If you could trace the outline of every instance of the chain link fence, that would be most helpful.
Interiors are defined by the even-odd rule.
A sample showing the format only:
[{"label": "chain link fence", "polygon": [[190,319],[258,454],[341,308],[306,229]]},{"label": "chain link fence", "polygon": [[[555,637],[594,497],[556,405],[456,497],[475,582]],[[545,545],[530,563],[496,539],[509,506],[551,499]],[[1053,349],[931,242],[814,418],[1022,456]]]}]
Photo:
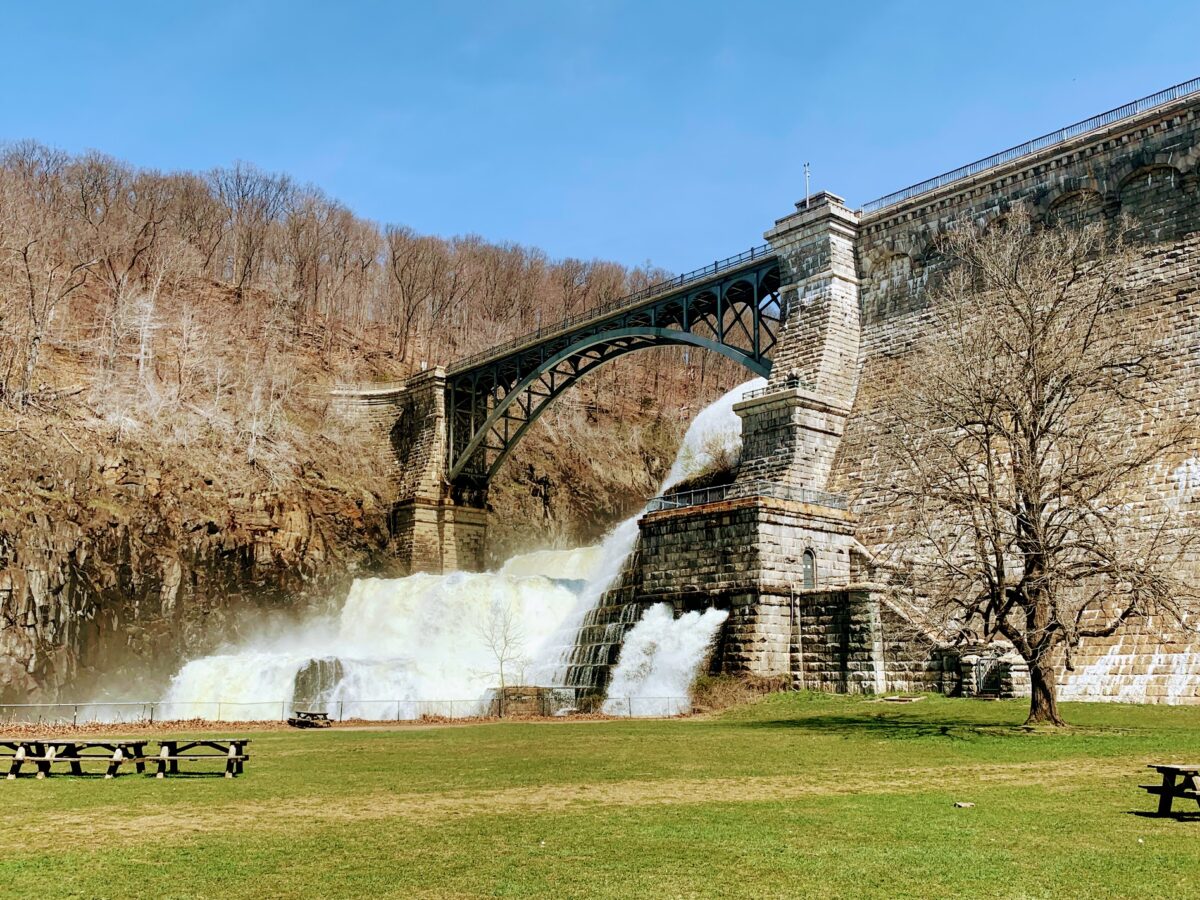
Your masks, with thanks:
[{"label": "chain link fence", "polygon": [[388,700],[332,699],[317,704],[297,705],[293,700],[257,701],[216,700],[192,701],[107,701],[80,703],[0,704],[0,723],[26,724],[81,725],[97,723],[151,724],[168,721],[204,720],[221,722],[284,721],[300,710],[324,712],[334,721],[398,722],[427,720],[532,717],[563,717],[578,714],[598,714],[622,718],[672,717],[692,714],[693,708],[689,697],[618,697],[602,698],[580,695],[570,688],[510,689],[489,698],[445,700],[426,699]]}]

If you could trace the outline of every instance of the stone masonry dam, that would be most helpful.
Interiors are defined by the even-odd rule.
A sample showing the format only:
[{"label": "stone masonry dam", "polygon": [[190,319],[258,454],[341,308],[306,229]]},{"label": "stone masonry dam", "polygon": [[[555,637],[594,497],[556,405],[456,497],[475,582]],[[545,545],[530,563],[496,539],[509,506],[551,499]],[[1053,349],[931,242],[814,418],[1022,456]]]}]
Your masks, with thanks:
[{"label": "stone masonry dam", "polygon": [[[1157,421],[1164,424],[1195,416],[1200,384],[1200,88],[1199,78],[852,210],[831,192],[813,195],[766,231],[766,245],[451,366],[423,372],[401,387],[338,392],[342,405],[378,426],[380,451],[393,459],[395,551],[414,572],[481,568],[485,555],[487,480],[548,403],[599,364],[644,347],[679,344],[719,351],[769,380],[736,406],[743,430],[743,455],[734,482],[720,489],[660,499],[641,516],[639,544],[583,631],[571,677],[578,685],[602,685],[619,647],[620,631],[651,603],[668,601],[679,612],[716,606],[730,611],[712,666],[727,672],[789,677],[797,687],[860,692],[935,690],[967,694],[1027,691],[1027,672],[1003,646],[953,646],[940,642],[918,608],[901,604],[876,581],[871,557],[880,537],[861,525],[881,503],[877,487],[890,479],[872,452],[877,426],[871,414],[930,334],[924,286],[949,265],[938,253],[938,236],[957,221],[986,227],[1021,207],[1037,221],[1068,225],[1132,218],[1139,251],[1131,277],[1134,316],[1160,339],[1172,360],[1164,391],[1155,399]],[[1200,703],[1200,641],[1143,621],[1122,636],[1085,643],[1061,678],[1062,697]],[[1188,516],[1200,514],[1200,446],[1168,459],[1140,493],[1142,505],[1173,503]]]}]

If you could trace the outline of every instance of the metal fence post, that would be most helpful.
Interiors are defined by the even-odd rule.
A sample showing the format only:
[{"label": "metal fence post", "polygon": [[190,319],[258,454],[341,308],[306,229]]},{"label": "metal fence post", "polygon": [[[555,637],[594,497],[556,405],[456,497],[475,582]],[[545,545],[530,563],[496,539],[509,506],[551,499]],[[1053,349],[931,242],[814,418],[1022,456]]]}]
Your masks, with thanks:
[{"label": "metal fence post", "polygon": [[344,721],[344,700],[339,700],[339,710],[338,721]]}]

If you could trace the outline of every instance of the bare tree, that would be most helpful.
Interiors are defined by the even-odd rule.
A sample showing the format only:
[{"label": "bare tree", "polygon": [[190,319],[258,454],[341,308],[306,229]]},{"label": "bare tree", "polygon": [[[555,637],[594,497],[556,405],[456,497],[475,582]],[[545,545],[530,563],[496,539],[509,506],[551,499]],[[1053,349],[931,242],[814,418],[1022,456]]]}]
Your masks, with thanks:
[{"label": "bare tree", "polygon": [[78,234],[95,260],[93,269],[106,290],[108,302],[102,309],[101,367],[107,381],[114,371],[123,341],[133,326],[132,298],[144,285],[154,265],[154,254],[167,213],[167,183],[154,173],[132,171],[120,163],[98,154],[89,154],[68,167],[65,172],[67,211]]},{"label": "bare tree", "polygon": [[225,238],[230,224],[228,211],[203,179],[191,174],[179,174],[168,178],[172,202],[169,221],[176,234],[197,252],[200,270],[207,272]]},{"label": "bare tree", "polygon": [[61,180],[65,157],[34,144],[22,144],[10,150],[4,158],[5,171],[0,179],[0,277],[0,337],[4,338],[0,354],[0,396],[23,408],[29,404],[35,389],[34,381],[43,343],[62,303],[85,284],[90,269],[97,263],[61,214],[64,203]]},{"label": "bare tree", "polygon": [[419,236],[409,228],[389,226],[386,231],[388,287],[388,318],[396,340],[396,350],[401,360],[409,359],[412,340],[424,323],[423,313],[427,312],[430,298],[435,288],[432,273],[436,257],[444,251],[438,239]]},{"label": "bare tree", "polygon": [[525,636],[518,610],[511,601],[496,601],[492,606],[487,618],[477,624],[478,634],[483,640],[496,664],[496,669],[490,673],[497,677],[501,694],[509,683],[510,677],[515,675],[521,681],[528,663],[525,651]]},{"label": "bare tree", "polygon": [[1110,636],[1132,620],[1157,614],[1179,622],[1196,606],[1197,595],[1181,567],[1189,552],[1191,531],[1169,505],[1142,501],[1151,467],[1194,436],[1155,420],[1155,386],[1164,375],[1157,337],[1124,315],[1124,281],[1132,254],[1101,227],[1037,230],[1019,213],[986,233],[964,225],[947,235],[943,249],[952,268],[931,292],[930,339],[880,414],[883,470],[895,472],[878,523],[893,529],[889,555],[907,589],[917,592],[962,636],[1005,639],[1029,664],[1032,686],[1029,722],[1062,724],[1056,701],[1056,667],[1082,639]]},{"label": "bare tree", "polygon": [[231,169],[216,169],[209,175],[209,183],[219,201],[224,205],[227,217],[225,230],[228,235],[228,274],[238,297],[242,297],[258,276],[267,250],[269,237],[292,191],[291,181],[284,176],[270,175],[244,163],[238,163]]}]

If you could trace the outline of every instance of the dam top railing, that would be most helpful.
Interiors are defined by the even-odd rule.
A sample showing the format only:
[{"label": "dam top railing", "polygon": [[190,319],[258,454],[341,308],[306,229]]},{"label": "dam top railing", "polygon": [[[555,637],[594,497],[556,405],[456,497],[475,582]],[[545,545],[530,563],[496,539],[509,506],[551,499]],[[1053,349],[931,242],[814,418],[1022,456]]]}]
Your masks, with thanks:
[{"label": "dam top railing", "polygon": [[1200,78],[1195,78],[1100,114],[1064,127],[1016,146],[863,204],[860,213],[873,213],[944,186],[1089,132],[1135,116],[1154,108],[1200,92]]},{"label": "dam top railing", "polygon": [[649,500],[645,508],[646,512],[678,509],[730,500],[762,496],[842,510],[848,510],[850,500],[844,495],[806,488],[794,488],[763,481],[741,484],[736,483],[667,494]]},{"label": "dam top railing", "polygon": [[752,262],[761,260],[775,254],[770,244],[764,244],[666,280],[658,282],[609,302],[586,310],[455,362],[447,368],[451,374],[466,370],[486,361],[504,356],[512,351],[593,320],[599,319],[657,296],[735,269]]},{"label": "dam top railing", "polygon": [[782,385],[768,385],[760,388],[749,390],[743,393],[739,402],[742,402],[794,389],[810,391],[816,390],[814,386],[809,380],[794,376],[789,376]]}]

